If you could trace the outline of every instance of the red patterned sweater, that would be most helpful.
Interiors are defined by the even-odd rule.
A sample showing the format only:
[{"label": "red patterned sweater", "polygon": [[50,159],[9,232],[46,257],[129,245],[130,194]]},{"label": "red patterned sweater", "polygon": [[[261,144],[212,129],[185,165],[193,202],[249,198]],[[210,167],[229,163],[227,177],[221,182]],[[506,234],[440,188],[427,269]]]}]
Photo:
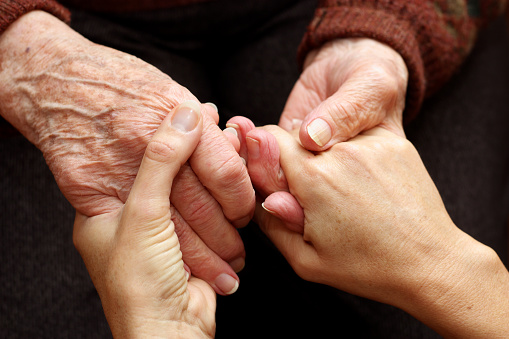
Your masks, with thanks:
[{"label": "red patterned sweater", "polygon": [[[453,73],[457,70],[471,50],[480,27],[505,11],[507,0],[320,0],[314,18],[310,24],[298,51],[298,57],[301,62],[309,51],[332,39],[348,37],[368,37],[386,43],[399,52],[405,60],[410,74],[407,97],[406,120],[412,118],[417,112],[424,98],[433,93],[449,80]],[[60,2],[80,8],[103,11],[130,11],[165,8],[210,0],[64,0]],[[70,19],[70,13],[64,6],[53,0],[0,0],[0,34],[18,17],[31,10],[39,9],[49,12],[68,23]]]}]

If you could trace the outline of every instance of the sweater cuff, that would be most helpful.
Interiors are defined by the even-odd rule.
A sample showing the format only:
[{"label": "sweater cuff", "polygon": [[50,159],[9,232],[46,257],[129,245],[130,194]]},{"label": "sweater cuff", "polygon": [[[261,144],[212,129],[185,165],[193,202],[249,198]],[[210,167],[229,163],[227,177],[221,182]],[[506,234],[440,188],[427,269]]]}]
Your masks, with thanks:
[{"label": "sweater cuff", "polygon": [[317,9],[314,19],[311,23],[299,47],[298,54],[298,60],[301,67],[307,54],[312,50],[318,48],[328,41],[340,38],[364,37],[373,39],[386,44],[398,52],[405,61],[409,73],[408,86],[406,96],[406,105],[404,115],[404,122],[407,123],[415,117],[421,106],[426,92],[426,85],[423,61],[419,50],[419,46],[412,29],[407,22],[401,20],[385,11],[366,8],[337,7],[328,9],[321,8]]},{"label": "sweater cuff", "polygon": [[51,0],[0,0],[0,35],[7,29],[7,27],[24,14],[34,10],[43,10],[53,15],[63,21],[69,24],[70,20],[70,12],[64,7],[55,1]]}]

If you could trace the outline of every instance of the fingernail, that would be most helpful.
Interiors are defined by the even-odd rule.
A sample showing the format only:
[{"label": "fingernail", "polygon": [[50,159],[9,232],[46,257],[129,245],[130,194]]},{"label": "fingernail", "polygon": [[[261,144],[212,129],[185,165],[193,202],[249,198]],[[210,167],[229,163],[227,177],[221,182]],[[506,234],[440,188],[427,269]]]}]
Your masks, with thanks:
[{"label": "fingernail", "polygon": [[332,132],[330,127],[328,123],[324,120],[320,118],[317,118],[310,123],[307,127],[308,134],[313,141],[319,146],[323,146],[329,142],[332,136]]},{"label": "fingernail", "polygon": [[246,166],[247,164],[246,160],[242,157],[240,157],[242,162],[243,162],[243,165]]},{"label": "fingernail", "polygon": [[218,112],[218,108],[215,104],[211,102],[206,102],[208,103],[204,103],[210,106],[214,109],[215,109],[216,112]]},{"label": "fingernail", "polygon": [[236,273],[240,272],[245,266],[245,259],[241,257],[239,257],[229,262],[229,264]]},{"label": "fingernail", "polygon": [[227,123],[226,125],[226,129],[223,131],[227,131],[235,134],[239,140],[241,142],[242,142],[239,131],[240,129],[239,125],[231,123]]},{"label": "fingernail", "polygon": [[224,129],[223,132],[228,133],[230,133],[236,136],[237,138],[238,136],[238,134],[235,128],[229,127],[228,127]]},{"label": "fingernail", "polygon": [[199,103],[192,101],[186,101],[178,106],[172,118],[171,123],[172,127],[183,132],[189,132],[195,129],[198,124],[200,117],[201,111]]},{"label": "fingernail", "polygon": [[224,273],[219,275],[216,279],[215,284],[218,289],[226,295],[230,295],[236,292],[239,286],[239,284],[237,280],[231,276],[227,274]]},{"label": "fingernail", "polygon": [[265,206],[264,201],[261,205],[264,210],[273,215],[275,215],[277,214],[273,211],[269,209]]},{"label": "fingernail", "polygon": [[254,139],[248,137],[247,136],[246,141],[248,152],[249,159],[255,159],[259,158],[260,154],[260,145],[258,141]]}]

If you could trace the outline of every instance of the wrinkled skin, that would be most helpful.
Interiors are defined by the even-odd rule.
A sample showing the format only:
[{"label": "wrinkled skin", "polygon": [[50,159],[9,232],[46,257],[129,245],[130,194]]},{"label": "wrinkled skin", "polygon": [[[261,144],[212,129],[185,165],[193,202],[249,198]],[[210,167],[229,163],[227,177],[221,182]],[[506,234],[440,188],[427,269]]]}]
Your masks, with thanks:
[{"label": "wrinkled skin", "polygon": [[[44,12],[34,11],[21,17],[0,36],[0,113],[41,150],[62,192],[74,207],[82,214],[92,216],[115,210],[126,201],[147,144],[164,118],[179,103],[190,100],[198,101],[188,90],[154,67],[130,55],[88,41],[57,19]],[[250,219],[254,209],[254,193],[246,169],[234,148],[217,126],[217,113],[211,105],[201,105],[200,109],[205,113],[203,133],[198,147],[175,181],[172,197],[175,225],[181,240],[184,259],[195,274],[210,283],[218,293],[224,293],[214,283],[219,273],[227,273],[238,280],[234,270],[241,269],[245,255],[243,244],[234,226],[244,226]],[[234,268],[228,266],[229,261],[235,263]]]},{"label": "wrinkled skin", "polygon": [[165,119],[148,145],[136,179],[125,204],[113,211],[90,217],[77,212],[73,236],[74,242],[84,261],[100,296],[104,311],[114,337],[119,338],[165,337],[180,338],[213,338],[215,331],[215,294],[207,283],[194,277],[188,281],[172,219],[169,198],[173,180],[198,143],[203,126],[200,113],[190,112],[196,119],[184,130],[177,128],[170,116]]},{"label": "wrinkled skin", "polygon": [[[318,50],[313,51],[307,56],[303,71],[290,94],[278,125],[288,131],[300,126],[299,138],[302,144],[307,150],[318,151],[327,149],[338,142],[344,141],[356,136],[361,132],[377,126],[382,126],[402,136],[402,117],[405,101],[408,73],[405,63],[399,54],[391,48],[374,40],[361,38],[363,39],[339,39],[326,44]],[[320,135],[326,140],[322,144],[318,144],[309,136],[309,124],[320,117],[331,130]]]},{"label": "wrinkled skin", "polygon": [[[279,126],[292,133],[296,133],[301,145],[311,151],[323,151],[338,143],[346,141],[369,129],[378,126],[404,137],[403,125],[402,121],[408,75],[405,63],[398,53],[386,45],[370,39],[341,39],[330,42],[307,56],[303,71],[290,94],[279,121]],[[240,155],[249,162],[249,172],[258,194],[265,199],[264,207],[285,221],[294,230],[302,230],[304,223],[302,210],[297,202],[288,192],[289,188],[279,162],[279,147],[270,146],[254,152],[267,136],[254,129],[253,123],[243,117],[233,117],[228,123],[236,128],[241,140]],[[310,135],[309,125],[317,119],[324,121],[329,131],[318,134],[318,138],[325,137],[328,141],[318,144]],[[277,192],[267,199],[269,192]],[[247,149],[251,149],[249,157]]]}]

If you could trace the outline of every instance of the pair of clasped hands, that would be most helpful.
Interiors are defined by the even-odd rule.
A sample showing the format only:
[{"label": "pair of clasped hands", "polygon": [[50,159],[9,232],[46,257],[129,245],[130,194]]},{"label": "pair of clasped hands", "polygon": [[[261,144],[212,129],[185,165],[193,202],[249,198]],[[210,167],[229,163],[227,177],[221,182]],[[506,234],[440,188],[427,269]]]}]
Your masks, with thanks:
[{"label": "pair of clasped hands", "polygon": [[[338,119],[333,110],[349,111],[335,105],[350,90],[347,79],[334,94],[322,93],[303,98],[306,71],[292,93],[279,126],[255,127],[249,119],[242,117],[231,118],[221,136],[236,153],[219,166],[229,166],[240,172],[229,178],[245,178],[238,181],[210,177],[215,172],[213,168],[200,172],[201,144],[208,129],[215,128],[215,106],[191,101],[180,103],[166,116],[149,142],[126,201],[110,211],[89,217],[77,212],[74,231],[74,242],[84,261],[101,298],[105,314],[115,337],[157,337],[214,338],[216,294],[226,295],[234,293],[240,285],[236,273],[243,268],[245,255],[242,242],[235,228],[245,226],[252,217],[302,278],[402,308],[445,335],[472,335],[472,322],[454,301],[472,298],[472,285],[479,286],[484,276],[478,274],[465,286],[457,287],[467,271],[482,270],[476,262],[479,257],[491,257],[490,250],[459,230],[449,218],[439,194],[412,144],[405,139],[401,124],[401,109],[396,108],[381,121],[373,118],[372,125],[345,124],[355,135],[341,134],[341,124],[352,118]],[[222,183],[222,192],[208,190],[207,173],[212,181]],[[464,253],[464,248],[475,249],[476,259]],[[428,284],[444,277],[448,283]],[[195,181],[196,186],[182,185],[185,180]],[[391,98],[390,104],[397,106],[400,98]],[[316,71],[310,65],[306,72]],[[478,296],[487,297],[481,290]]]},{"label": "pair of clasped hands", "polygon": [[[287,131],[277,126],[255,127],[248,118],[234,117],[227,124],[237,132],[226,131],[226,137],[243,158],[259,198],[254,213],[254,219],[302,278],[402,308],[446,336],[459,337],[484,337],[490,330],[507,322],[502,318],[482,329],[477,324],[486,322],[475,309],[470,316],[463,305],[481,297],[489,305],[508,305],[500,298],[507,283],[507,271],[484,267],[485,258],[490,258],[490,250],[459,230],[449,218],[439,194],[412,144],[402,137],[379,125],[319,153],[306,150],[298,138],[299,129]],[[229,291],[220,290],[217,281],[225,278],[221,276],[211,283],[196,275],[183,259],[177,223],[171,199],[177,178],[199,143],[205,120],[198,102],[188,101],[179,105],[165,118],[148,145],[132,188],[125,203],[114,211],[92,217],[77,213],[74,231],[74,240],[100,296],[105,314],[115,337],[213,338],[215,331],[215,293],[232,294],[238,287],[237,279]],[[505,282],[498,286],[485,282],[498,275],[505,276]],[[483,316],[491,319],[492,313],[487,307]]]},{"label": "pair of clasped hands", "polygon": [[[19,18],[0,37],[0,113],[41,150],[63,194],[77,210],[73,238],[102,300],[104,312],[115,337],[214,337],[215,325],[215,294],[230,295],[240,286],[237,273],[244,267],[245,249],[236,228],[245,226],[253,217],[302,278],[402,308],[439,332],[474,337],[485,315],[474,307],[465,312],[463,301],[502,305],[500,296],[507,293],[496,286],[508,286],[507,276],[494,252],[461,232],[450,220],[438,193],[414,147],[403,137],[402,118],[408,75],[404,61],[395,50],[370,39],[345,39],[334,41],[309,54],[302,73],[289,96],[278,126],[255,127],[246,117],[231,118],[225,131],[218,129],[218,112],[214,105],[201,103],[185,88],[154,67],[130,55],[92,43],[49,14],[35,10]],[[494,325],[506,326],[503,316]],[[488,276],[500,279],[489,284]]]},{"label": "pair of clasped hands", "polygon": [[[303,278],[330,285],[354,293],[383,301],[388,290],[365,288],[375,278],[387,285],[387,276],[379,276],[385,270],[390,269],[378,253],[404,240],[393,224],[384,231],[380,219],[393,223],[393,214],[404,207],[443,211],[440,199],[415,150],[404,137],[401,125],[407,68],[397,69],[398,91],[385,87],[377,103],[362,101],[366,108],[338,106],[345,97],[363,98],[366,93],[358,91],[363,85],[366,92],[387,74],[384,69],[374,69],[361,62],[354,62],[350,50],[380,48],[388,60],[393,50],[373,41],[356,40],[331,44],[308,58],[305,70],[289,98],[279,126],[256,128],[248,118],[233,117],[222,134],[214,136],[220,146],[211,152],[202,146],[217,122],[216,106],[191,100],[178,104],[164,119],[147,146],[135,180],[125,202],[104,213],[90,217],[78,212],[75,223],[74,240],[101,298],[104,310],[113,333],[117,337],[181,334],[185,338],[214,336],[215,293],[226,295],[235,292],[240,284],[236,272],[243,268],[245,255],[241,240],[235,228],[245,226],[253,217]],[[335,86],[332,93],[309,92],[308,82],[326,79],[325,75],[336,61],[333,56],[339,52],[349,57],[359,71],[334,83],[319,84],[325,88]],[[434,199],[428,201],[413,180],[424,181]],[[219,164],[210,160],[210,154],[217,156],[231,154]],[[416,192],[409,189],[397,196],[395,190],[411,183]],[[202,159],[206,156],[210,165],[204,169]],[[405,258],[394,258],[393,266]],[[183,185],[187,179],[196,185]],[[218,173],[226,173],[223,177],[212,177]],[[377,112],[368,115],[376,105]],[[255,201],[254,185],[259,201]],[[400,218],[416,218],[412,214]],[[372,81],[362,82],[367,76]],[[213,166],[222,166],[222,172]]]}]

